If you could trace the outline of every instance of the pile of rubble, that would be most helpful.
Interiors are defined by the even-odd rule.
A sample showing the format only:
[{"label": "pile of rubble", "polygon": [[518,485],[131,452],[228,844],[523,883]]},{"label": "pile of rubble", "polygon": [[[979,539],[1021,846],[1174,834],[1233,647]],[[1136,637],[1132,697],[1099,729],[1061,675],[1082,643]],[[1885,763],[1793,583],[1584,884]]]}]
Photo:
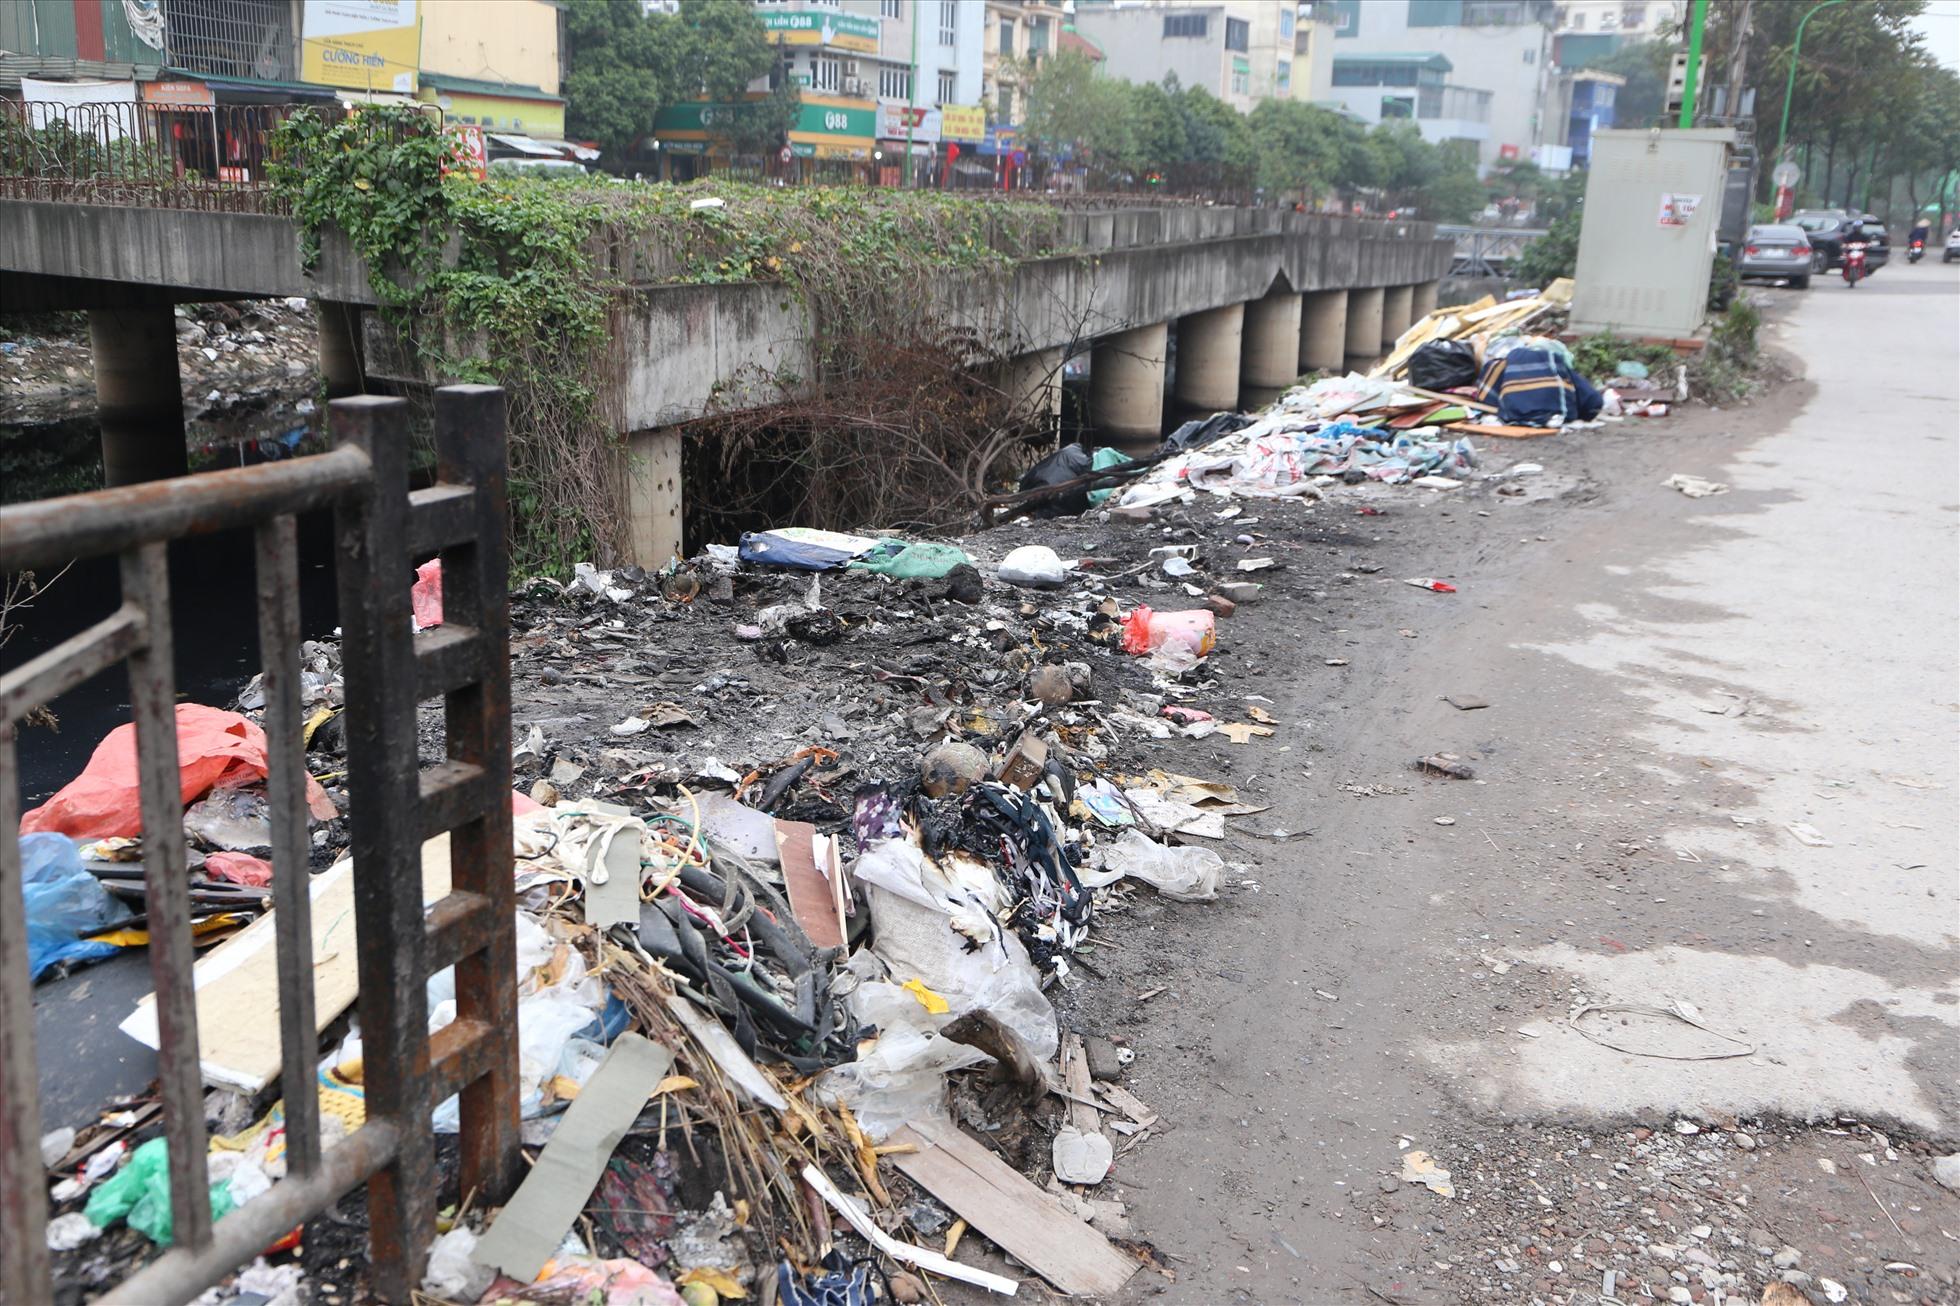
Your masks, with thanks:
[{"label": "pile of rubble", "polygon": [[[243,423],[259,438],[272,428],[306,427],[317,410],[313,396],[318,376],[317,328],[312,305],[302,297],[284,299],[180,305],[176,310],[179,369],[194,444],[214,443]],[[21,426],[85,415],[95,407],[95,374],[87,328],[79,313],[35,321],[33,331],[0,329],[0,386],[10,397],[3,421]]]}]

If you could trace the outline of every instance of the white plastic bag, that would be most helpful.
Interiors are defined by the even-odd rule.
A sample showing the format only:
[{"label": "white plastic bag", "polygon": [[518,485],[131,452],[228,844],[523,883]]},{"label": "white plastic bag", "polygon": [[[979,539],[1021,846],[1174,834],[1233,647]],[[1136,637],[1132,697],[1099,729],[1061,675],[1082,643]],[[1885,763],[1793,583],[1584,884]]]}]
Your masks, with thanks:
[{"label": "white plastic bag", "polygon": [[1206,848],[1162,845],[1133,829],[1127,830],[1105,853],[1102,870],[1080,873],[1084,886],[1097,889],[1126,876],[1147,882],[1165,896],[1180,901],[1203,902],[1216,901],[1225,863],[1218,854]]},{"label": "white plastic bag", "polygon": [[[930,1015],[912,992],[885,980],[864,980],[847,998],[854,1018],[879,1030],[873,1045],[852,1062],[835,1067],[819,1078],[818,1094],[848,1104],[862,1129],[879,1141],[911,1121],[944,1115],[945,1077],[953,1071],[988,1061],[984,1051],[937,1036],[935,1028],[952,1017]],[[860,953],[849,966],[853,971],[882,970],[868,954]]]},{"label": "white plastic bag", "polygon": [[1067,570],[1054,550],[1042,545],[1023,545],[1009,552],[1002,560],[997,570],[997,578],[1006,583],[1024,587],[1045,588],[1061,588],[1066,582]]},{"label": "white plastic bag", "polygon": [[475,1301],[487,1290],[496,1277],[495,1271],[472,1260],[471,1255],[478,1241],[477,1235],[466,1226],[458,1225],[431,1243],[422,1289],[425,1293],[450,1301]]}]

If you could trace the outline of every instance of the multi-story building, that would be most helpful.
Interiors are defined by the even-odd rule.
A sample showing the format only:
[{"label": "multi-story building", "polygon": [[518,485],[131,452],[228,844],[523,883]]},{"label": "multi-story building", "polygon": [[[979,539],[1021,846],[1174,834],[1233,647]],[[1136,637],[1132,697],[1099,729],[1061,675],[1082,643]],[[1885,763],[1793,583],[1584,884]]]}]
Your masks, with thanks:
[{"label": "multi-story building", "polygon": [[1439,144],[1456,144],[1467,157],[1480,158],[1490,135],[1491,91],[1455,84],[1451,59],[1436,51],[1397,51],[1362,54],[1336,53],[1332,59],[1332,103],[1370,124],[1401,120],[1413,121],[1425,140]]},{"label": "multi-story building", "polygon": [[1062,47],[1067,16],[1061,0],[985,0],[982,102],[989,122],[1000,128],[1014,129],[1021,122],[1025,107],[1024,75]]},{"label": "multi-story building", "polygon": [[1555,34],[1555,57],[1560,67],[1569,70],[1589,67],[1631,41],[1674,38],[1685,26],[1688,0],[1561,0],[1558,7]]},{"label": "multi-story building", "polygon": [[1404,102],[1414,100],[1414,119],[1427,138],[1473,141],[1480,169],[1504,160],[1535,158],[1539,145],[1558,140],[1563,125],[1551,123],[1547,98],[1553,86],[1552,34],[1557,15],[1555,0],[1315,0],[1316,17],[1334,29],[1333,99],[1370,120],[1401,116]]},{"label": "multi-story building", "polygon": [[447,121],[484,128],[486,132],[525,137],[563,145],[566,102],[562,95],[561,9],[551,0],[503,0],[488,14],[479,6],[438,1],[422,6],[418,98],[442,106]]},{"label": "multi-story building", "polygon": [[1291,0],[1118,0],[1110,4],[1077,5],[1075,30],[1101,47],[1109,75],[1140,83],[1159,82],[1174,75],[1181,86],[1199,86],[1244,112],[1264,98],[1311,98],[1311,75],[1304,67],[1296,78],[1300,31],[1299,5]]},{"label": "multi-story building", "polygon": [[[787,77],[799,87],[800,108],[788,136],[783,163],[792,176],[857,174],[895,184],[918,179],[945,157],[947,144],[980,143],[985,121],[981,111],[983,5],[977,0],[754,0],[756,13],[782,56],[777,70],[749,87],[752,97],[767,93],[776,77]],[[713,105],[679,104],[662,110],[654,126],[667,177],[698,176],[717,145],[712,129]]]}]

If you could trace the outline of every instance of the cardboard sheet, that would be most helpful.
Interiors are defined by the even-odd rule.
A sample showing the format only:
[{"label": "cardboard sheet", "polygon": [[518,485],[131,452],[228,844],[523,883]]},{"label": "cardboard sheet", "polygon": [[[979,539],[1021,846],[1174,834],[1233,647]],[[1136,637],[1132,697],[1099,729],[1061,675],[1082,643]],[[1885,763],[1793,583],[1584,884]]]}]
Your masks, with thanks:
[{"label": "cardboard sheet", "polygon": [[610,1157],[675,1061],[671,1050],[636,1033],[621,1034],[577,1097],[573,1099],[543,1152],[471,1254],[476,1263],[530,1283],[557,1250],[601,1179]]},{"label": "cardboard sheet", "polygon": [[[196,961],[193,968],[202,1074],[207,1085],[256,1094],[279,1076],[282,1061],[273,909]],[[358,993],[355,928],[353,863],[346,858],[310,882],[311,924],[317,1026],[323,1030],[352,1004]],[[424,907],[450,892],[449,836],[445,833],[426,842],[421,850]],[[154,995],[149,993],[119,1028],[151,1049],[160,1046]]]}]

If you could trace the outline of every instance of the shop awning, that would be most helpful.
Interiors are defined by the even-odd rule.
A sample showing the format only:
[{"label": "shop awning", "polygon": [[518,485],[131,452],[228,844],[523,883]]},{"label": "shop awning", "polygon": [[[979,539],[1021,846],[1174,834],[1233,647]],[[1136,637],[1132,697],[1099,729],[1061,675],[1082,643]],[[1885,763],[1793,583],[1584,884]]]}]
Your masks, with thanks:
[{"label": "shop awning", "polygon": [[534,157],[557,158],[567,157],[566,151],[556,148],[551,144],[523,135],[503,133],[487,133],[489,139],[517,152]]},{"label": "shop awning", "polygon": [[532,140],[536,143],[556,150],[566,157],[571,157],[583,161],[592,161],[600,157],[601,151],[594,147],[563,140],[542,138],[523,138]]}]

